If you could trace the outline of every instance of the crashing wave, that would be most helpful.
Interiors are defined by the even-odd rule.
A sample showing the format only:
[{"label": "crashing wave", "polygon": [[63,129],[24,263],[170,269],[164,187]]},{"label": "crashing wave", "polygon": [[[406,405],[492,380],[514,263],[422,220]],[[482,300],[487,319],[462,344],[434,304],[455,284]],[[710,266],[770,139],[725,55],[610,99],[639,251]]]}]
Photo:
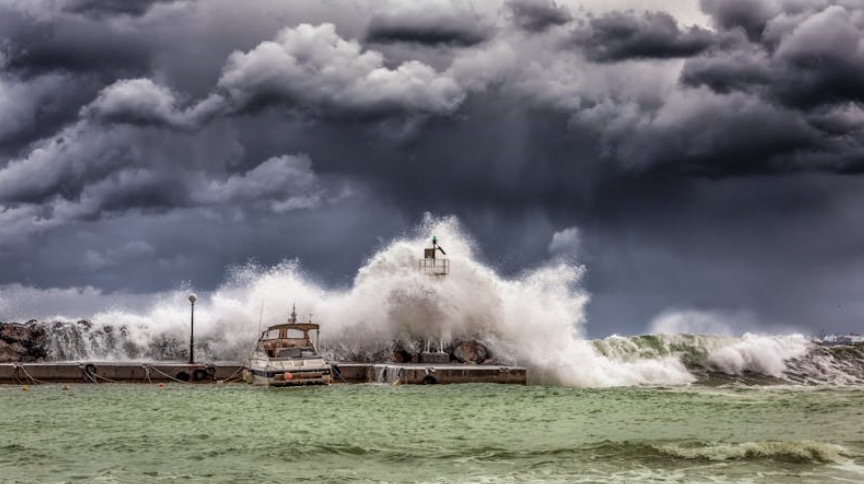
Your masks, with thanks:
[{"label": "crashing wave", "polygon": [[[196,356],[212,360],[243,360],[262,327],[286,318],[295,304],[301,320],[312,318],[321,325],[321,351],[333,360],[379,361],[429,348],[452,350],[456,341],[475,341],[488,351],[489,362],[526,365],[533,383],[585,386],[678,385],[707,380],[705,375],[760,375],[781,381],[854,383],[862,380],[860,353],[820,349],[800,336],[703,337],[683,334],[609,338],[593,342],[584,338],[585,306],[590,297],[579,286],[585,268],[559,258],[513,278],[502,277],[478,259],[473,241],[464,234],[455,218],[427,219],[414,234],[393,241],[373,255],[359,270],[349,288],[328,289],[307,278],[295,260],[269,268],[247,266],[233,269],[227,282],[210,294],[203,294],[195,307]],[[146,311],[114,309],[93,315],[87,322],[48,322],[42,358],[57,360],[107,359],[112,360],[178,359],[186,357],[190,314],[185,290],[162,294]],[[431,278],[416,269],[420,250],[434,233],[446,245],[451,273],[444,278]],[[23,347],[21,343],[6,341],[8,352]]]},{"label": "crashing wave", "polygon": [[811,341],[800,335],[762,335],[746,334],[740,337],[681,334],[671,335],[660,334],[624,337],[615,336],[592,342],[599,353],[618,361],[651,358],[677,358],[703,383],[722,383],[733,381],[744,383],[780,383],[850,385],[864,383],[864,344],[826,346]]},{"label": "crashing wave", "polygon": [[696,445],[688,445],[672,444],[651,446],[657,451],[669,457],[693,460],[719,461],[742,460],[757,460],[768,459],[796,463],[834,463],[855,456],[843,447],[835,444],[811,441],[764,441],[766,442],[715,443]]}]

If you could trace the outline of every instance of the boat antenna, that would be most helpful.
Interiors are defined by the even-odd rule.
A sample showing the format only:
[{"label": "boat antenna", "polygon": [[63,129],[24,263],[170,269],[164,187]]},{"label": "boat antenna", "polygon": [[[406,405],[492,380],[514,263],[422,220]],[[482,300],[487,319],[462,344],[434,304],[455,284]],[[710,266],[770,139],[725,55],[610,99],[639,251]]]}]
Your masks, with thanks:
[{"label": "boat antenna", "polygon": [[297,320],[296,308],[296,304],[292,304],[292,312],[290,317],[290,321],[292,324],[296,324]]}]

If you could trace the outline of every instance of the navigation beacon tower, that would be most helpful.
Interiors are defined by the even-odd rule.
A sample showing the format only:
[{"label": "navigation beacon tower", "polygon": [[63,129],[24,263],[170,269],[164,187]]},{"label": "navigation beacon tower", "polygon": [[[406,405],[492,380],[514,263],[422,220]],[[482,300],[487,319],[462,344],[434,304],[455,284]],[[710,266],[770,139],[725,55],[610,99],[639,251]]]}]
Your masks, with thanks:
[{"label": "navigation beacon tower", "polygon": [[[441,280],[449,274],[449,260],[445,257],[438,257],[439,251],[442,256],[446,256],[444,249],[438,244],[437,237],[433,235],[432,240],[432,248],[424,248],[424,258],[419,260],[419,270],[426,275],[434,276],[437,280]],[[443,340],[443,335],[439,335],[438,342],[438,352],[433,354],[430,350],[431,344],[431,334],[426,341],[426,351],[420,354],[420,360],[424,363],[445,363],[449,362],[449,355],[444,351]]]},{"label": "navigation beacon tower", "polygon": [[424,248],[424,258],[419,261],[419,267],[421,271],[428,275],[439,276],[446,276],[449,272],[449,260],[445,258],[437,258],[437,252],[439,252],[446,257],[446,253],[442,247],[438,245],[436,236],[433,236],[432,241],[432,248]]}]

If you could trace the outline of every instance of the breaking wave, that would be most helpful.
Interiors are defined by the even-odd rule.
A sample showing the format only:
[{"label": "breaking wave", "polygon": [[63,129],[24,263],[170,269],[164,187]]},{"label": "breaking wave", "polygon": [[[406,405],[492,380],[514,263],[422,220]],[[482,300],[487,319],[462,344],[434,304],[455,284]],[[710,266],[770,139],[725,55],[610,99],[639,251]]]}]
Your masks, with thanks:
[{"label": "breaking wave", "polygon": [[801,335],[765,335],[745,334],[740,337],[680,334],[674,335],[662,334],[624,337],[615,336],[592,342],[598,352],[611,359],[622,361],[634,359],[665,358],[673,357],[678,359],[699,382],[717,384],[734,382],[756,384],[769,384],[774,383],[847,385],[864,384],[864,345],[844,346],[826,346],[811,341]]},{"label": "breaking wave", "polygon": [[660,454],[675,458],[714,461],[745,460],[755,460],[768,459],[786,462],[799,463],[836,463],[841,462],[854,455],[841,446],[833,444],[813,441],[768,441],[764,442],[718,443],[695,445],[681,445],[673,444],[651,446]]},{"label": "breaking wave", "polygon": [[[478,260],[473,241],[464,234],[455,218],[427,218],[415,233],[393,241],[376,253],[359,270],[349,288],[327,289],[307,276],[295,260],[268,268],[250,265],[233,269],[227,282],[211,294],[203,294],[195,307],[196,356],[212,360],[243,360],[263,326],[283,321],[295,305],[301,320],[312,319],[321,325],[321,350],[333,360],[388,361],[396,350],[411,352],[445,349],[458,339],[481,342],[493,356],[486,362],[527,365],[532,382],[581,386],[676,385],[702,381],[721,375],[740,377],[751,375],[798,383],[855,383],[864,381],[861,348],[843,351],[815,346],[801,336],[768,336],[746,335],[740,338],[684,335],[615,336],[597,341],[584,340],[585,306],[590,297],[579,286],[585,268],[565,260],[554,260],[514,278],[504,278]],[[48,323],[45,359],[76,360],[183,359],[187,354],[189,319],[188,290],[166,294],[144,311],[114,309],[94,314],[88,321]],[[450,274],[439,279],[418,272],[418,260],[432,235],[437,235],[450,259]]]}]

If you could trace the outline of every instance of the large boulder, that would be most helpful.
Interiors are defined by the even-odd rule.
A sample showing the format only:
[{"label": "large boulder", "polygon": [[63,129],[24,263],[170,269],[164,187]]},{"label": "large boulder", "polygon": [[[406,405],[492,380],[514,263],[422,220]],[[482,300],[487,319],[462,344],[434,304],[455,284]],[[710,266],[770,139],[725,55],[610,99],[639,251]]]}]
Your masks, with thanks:
[{"label": "large boulder", "polygon": [[456,339],[453,343],[451,355],[453,359],[461,363],[482,363],[491,357],[491,353],[488,348],[477,340],[460,340]]},{"label": "large boulder", "polygon": [[26,349],[19,343],[9,343],[3,340],[0,340],[0,363],[15,363],[21,361],[22,356],[26,353]]},{"label": "large boulder", "polygon": [[0,323],[0,340],[1,340],[7,343],[20,343],[29,339],[31,328],[23,324],[12,322],[7,323]]},{"label": "large boulder", "polygon": [[398,348],[393,350],[392,361],[396,363],[410,363],[414,360],[416,360],[416,357],[413,357],[412,353],[404,349]]},{"label": "large boulder", "polygon": [[42,324],[32,320],[24,324],[12,322],[0,323],[0,358],[1,362],[31,362],[44,360],[48,355],[48,329]]}]

